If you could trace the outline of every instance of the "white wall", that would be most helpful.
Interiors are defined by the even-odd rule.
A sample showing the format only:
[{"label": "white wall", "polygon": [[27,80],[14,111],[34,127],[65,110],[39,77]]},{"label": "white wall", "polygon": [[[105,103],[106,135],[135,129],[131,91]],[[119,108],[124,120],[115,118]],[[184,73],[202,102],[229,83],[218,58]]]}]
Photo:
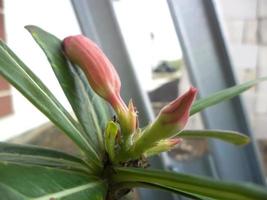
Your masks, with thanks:
[{"label": "white wall", "polygon": [[[71,109],[59,85],[45,56],[40,49],[35,43],[28,32],[23,27],[29,24],[37,25],[61,38],[71,35],[81,33],[69,0],[8,0],[4,0],[5,12],[5,21],[7,40],[9,46],[41,79],[52,91],[55,95],[66,108]],[[14,110],[14,114],[4,118],[0,119],[0,141],[2,141],[38,126],[43,123],[48,121],[48,119],[27,101],[16,89],[12,88],[12,93]]]}]

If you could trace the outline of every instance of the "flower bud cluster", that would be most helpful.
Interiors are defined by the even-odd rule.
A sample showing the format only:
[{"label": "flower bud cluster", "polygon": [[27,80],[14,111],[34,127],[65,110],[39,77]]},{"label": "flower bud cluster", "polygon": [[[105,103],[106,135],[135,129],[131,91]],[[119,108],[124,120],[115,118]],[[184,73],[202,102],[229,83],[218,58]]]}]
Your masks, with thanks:
[{"label": "flower bud cluster", "polygon": [[[179,138],[172,138],[176,135],[184,128],[188,120],[191,106],[197,94],[197,90],[192,87],[183,95],[179,97],[164,107],[160,112],[155,121],[150,124],[141,132],[137,124],[137,114],[132,100],[130,100],[128,107],[120,96],[121,84],[120,78],[113,65],[98,46],[91,40],[81,35],[66,37],[63,42],[63,49],[66,56],[72,62],[80,67],[85,74],[92,89],[100,96],[110,103],[117,115],[120,129],[120,133],[115,132],[113,133],[121,137],[118,141],[122,143],[118,156],[118,158],[124,161],[131,158],[134,159],[144,155],[150,156],[164,151],[168,151],[181,141]],[[114,144],[114,137],[111,137],[113,142],[107,142],[106,144]],[[114,158],[114,151],[110,149],[110,145],[105,145],[109,147],[109,152],[112,152]],[[119,156],[120,153],[125,156]]]}]

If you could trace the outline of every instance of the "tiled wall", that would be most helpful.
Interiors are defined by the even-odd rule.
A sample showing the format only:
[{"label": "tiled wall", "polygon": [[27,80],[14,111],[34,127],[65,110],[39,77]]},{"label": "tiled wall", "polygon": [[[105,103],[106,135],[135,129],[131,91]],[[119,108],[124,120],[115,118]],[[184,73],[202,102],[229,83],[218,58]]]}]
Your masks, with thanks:
[{"label": "tiled wall", "polygon": [[[231,54],[238,77],[241,82],[253,79],[258,77],[267,76],[267,0],[218,0],[222,8],[223,18],[226,26],[226,30],[229,40]],[[244,97],[248,109],[249,117],[251,120],[255,133],[258,138],[267,138],[266,128],[267,120],[267,82],[266,82],[259,85],[245,94]]]},{"label": "tiled wall", "polygon": [[[10,89],[11,89],[9,83],[0,76],[0,118],[2,118],[12,113],[12,101]],[[0,36],[1,40],[5,40],[5,34],[4,17],[4,13],[3,0],[0,0]]]}]

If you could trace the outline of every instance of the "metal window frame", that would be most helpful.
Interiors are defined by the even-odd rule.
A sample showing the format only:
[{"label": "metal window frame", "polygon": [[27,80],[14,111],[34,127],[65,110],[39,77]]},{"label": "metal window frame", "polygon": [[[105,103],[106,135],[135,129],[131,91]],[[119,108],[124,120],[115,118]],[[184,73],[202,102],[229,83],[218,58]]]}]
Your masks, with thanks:
[{"label": "metal window frame", "polygon": [[[215,0],[168,0],[169,6],[176,30],[178,36],[183,50],[185,60],[187,64],[191,80],[199,90],[199,96],[204,97],[216,91],[235,85],[237,83],[233,69],[232,64],[224,34],[220,17],[219,18],[217,5]],[[223,180],[228,180],[252,182],[263,185],[266,184],[262,171],[262,166],[258,154],[258,150],[248,121],[246,116],[247,114],[243,105],[242,99],[240,96],[231,100],[205,110],[202,114],[205,127],[209,129],[225,129],[239,131],[248,135],[251,139],[251,143],[243,148],[238,148],[231,145],[219,141],[211,140],[210,145],[212,160],[216,170],[216,176]]]}]

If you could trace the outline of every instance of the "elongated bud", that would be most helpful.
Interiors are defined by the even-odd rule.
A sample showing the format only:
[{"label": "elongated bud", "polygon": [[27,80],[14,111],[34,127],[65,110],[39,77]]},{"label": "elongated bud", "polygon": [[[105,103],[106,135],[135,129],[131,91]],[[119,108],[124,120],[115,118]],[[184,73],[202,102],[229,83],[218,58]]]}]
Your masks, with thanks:
[{"label": "elongated bud", "polygon": [[158,116],[157,122],[158,120],[162,125],[163,126],[172,126],[174,132],[176,132],[183,129],[185,126],[189,118],[190,113],[190,109],[195,98],[197,93],[197,89],[193,87],[190,87],[190,88],[187,92],[170,103],[164,107],[163,107]]},{"label": "elongated bud", "polygon": [[63,49],[66,55],[72,62],[76,64],[82,69],[86,76],[93,90],[100,96],[110,103],[115,110],[126,110],[127,108],[120,96],[121,83],[118,75],[113,65],[98,46],[94,42],[82,35],[78,35],[76,36],[70,36],[64,39],[63,44]]},{"label": "elongated bud", "polygon": [[142,136],[138,139],[136,143],[133,151],[138,152],[139,154],[144,152],[145,150],[150,148],[154,146],[156,142],[160,141],[160,140],[172,137],[178,134],[185,126],[189,118],[190,109],[195,98],[197,93],[197,88],[191,87],[187,92],[173,101],[167,105],[162,109],[154,122],[147,127],[143,132]]},{"label": "elongated bud", "polygon": [[182,141],[182,139],[178,138],[171,138],[173,139],[168,139],[162,140],[155,146],[147,150],[145,153],[146,156],[151,156],[156,155],[160,153],[168,151],[174,148],[176,145],[181,143]]},{"label": "elongated bud", "polygon": [[129,109],[125,104],[120,95],[121,84],[120,79],[113,65],[101,50],[94,42],[82,35],[78,35],[76,36],[71,36],[64,39],[63,44],[63,49],[66,55],[72,62],[76,64],[82,69],[86,76],[93,90],[100,96],[110,103],[114,109],[118,116],[120,122],[122,135],[128,135],[134,132],[136,124],[136,113],[133,109],[133,105],[130,101]]}]

